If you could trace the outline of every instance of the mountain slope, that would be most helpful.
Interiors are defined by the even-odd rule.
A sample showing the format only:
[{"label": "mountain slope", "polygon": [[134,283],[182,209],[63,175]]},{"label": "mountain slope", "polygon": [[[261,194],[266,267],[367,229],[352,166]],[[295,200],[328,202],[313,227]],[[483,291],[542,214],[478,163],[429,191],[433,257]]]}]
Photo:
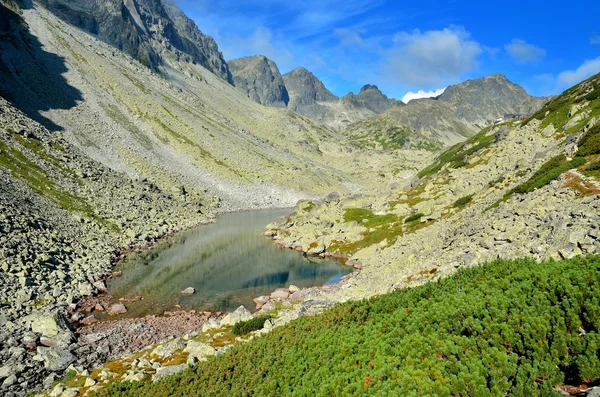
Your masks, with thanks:
[{"label": "mountain slope", "polygon": [[[97,39],[58,19],[41,5],[23,11],[24,31],[30,32],[36,47],[24,52],[30,45],[8,40],[3,41],[0,74],[3,89],[10,100],[32,117],[55,130],[65,130],[65,136],[91,156],[108,166],[134,176],[144,176],[167,186],[188,186],[205,189],[222,198],[224,209],[292,205],[300,198],[375,182],[377,171],[364,165],[370,156],[359,151],[339,134],[287,111],[260,106],[242,95],[237,89],[198,65],[187,64],[185,70],[165,69],[168,81]],[[415,155],[406,153],[383,155],[384,162]],[[187,72],[192,68],[195,77],[188,77]],[[39,65],[35,68],[27,68],[31,63]],[[361,173],[373,174],[363,179]],[[350,157],[357,162],[346,161]]]},{"label": "mountain slope", "polygon": [[157,0],[105,0],[101,1],[87,0],[42,0],[41,3],[64,20],[98,37],[135,58],[145,65],[155,70],[167,65],[192,64],[198,63],[225,80],[231,82],[231,76],[226,63],[212,38],[201,33],[193,21],[177,8],[172,0],[165,1]]},{"label": "mountain slope", "polygon": [[[502,75],[497,74],[486,77],[467,81],[447,88],[440,97],[433,99],[429,98],[412,100],[405,106],[391,108],[373,119],[361,121],[349,126],[344,132],[355,142],[363,146],[374,147],[381,145],[388,147],[419,147],[437,149],[458,143],[507,114],[530,114],[541,107],[548,98],[539,98],[528,95],[523,88],[511,82]],[[397,139],[398,131],[402,131],[401,139]]]},{"label": "mountain slope", "polygon": [[[532,257],[538,260],[594,254],[600,249],[600,241],[594,229],[600,218],[600,176],[597,171],[600,151],[600,74],[576,86],[549,102],[526,122],[514,121],[487,128],[440,154],[434,162],[419,173],[420,181],[400,190],[391,189],[388,193],[357,199],[351,196],[335,202],[301,205],[287,223],[269,227],[275,239],[282,245],[301,248],[318,247],[319,252],[349,254],[352,260],[363,269],[357,278],[348,282],[358,287],[342,289],[332,295],[339,299],[351,296],[360,297],[418,284],[450,274],[458,268],[467,267],[498,258]],[[333,225],[321,226],[321,219],[336,219]]]},{"label": "mountain slope", "polygon": [[247,57],[228,61],[229,67],[233,77],[234,85],[247,95],[251,99],[260,104],[273,107],[287,107],[289,100],[289,95],[278,68],[274,62],[261,55]]}]

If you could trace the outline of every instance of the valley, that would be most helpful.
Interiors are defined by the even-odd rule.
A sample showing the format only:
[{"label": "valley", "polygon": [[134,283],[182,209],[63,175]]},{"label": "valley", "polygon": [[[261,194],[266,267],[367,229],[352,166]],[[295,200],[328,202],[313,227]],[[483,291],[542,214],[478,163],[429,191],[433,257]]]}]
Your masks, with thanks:
[{"label": "valley", "polygon": [[440,96],[403,102],[386,96],[378,86],[366,83],[358,93],[337,96],[311,71],[301,66],[282,74],[276,62],[260,54],[226,61],[214,38],[204,34],[173,0],[32,1],[0,0],[0,371],[0,394],[8,396],[235,395],[384,395],[391,393],[443,395],[579,395],[600,381],[597,266],[600,252],[600,73],[555,96],[535,97],[500,73],[448,85]]}]

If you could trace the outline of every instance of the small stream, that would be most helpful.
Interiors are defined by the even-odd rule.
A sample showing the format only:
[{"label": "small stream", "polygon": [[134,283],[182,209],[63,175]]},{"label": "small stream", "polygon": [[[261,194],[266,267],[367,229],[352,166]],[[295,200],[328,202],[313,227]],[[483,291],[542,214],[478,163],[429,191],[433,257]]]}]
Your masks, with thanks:
[{"label": "small stream", "polygon": [[[202,311],[230,311],[243,304],[250,310],[254,309],[253,297],[267,295],[279,287],[286,287],[292,284],[301,288],[305,287],[336,283],[346,274],[352,272],[351,268],[331,259],[306,258],[302,253],[285,250],[273,245],[272,241],[262,235],[264,226],[282,216],[288,215],[290,210],[265,210],[225,214],[219,217],[217,223],[203,226],[180,233],[147,251],[128,254],[117,266],[116,271],[122,271],[122,276],[110,279],[107,284],[110,292],[117,298],[133,298],[141,295],[143,300],[125,303],[128,309],[127,317],[136,317],[171,310],[178,305],[187,310],[194,309]],[[195,295],[183,295],[179,292],[191,286],[196,290]]]}]

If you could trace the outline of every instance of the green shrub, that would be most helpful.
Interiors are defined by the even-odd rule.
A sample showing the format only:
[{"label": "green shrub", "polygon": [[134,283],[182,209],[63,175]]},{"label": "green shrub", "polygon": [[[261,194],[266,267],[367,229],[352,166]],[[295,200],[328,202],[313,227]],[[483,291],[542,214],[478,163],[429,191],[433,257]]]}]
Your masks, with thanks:
[{"label": "green shrub", "polygon": [[585,99],[589,101],[592,101],[597,99],[600,98],[600,87],[595,87],[591,92],[586,95],[585,94]]},{"label": "green shrub", "polygon": [[567,162],[564,155],[560,155],[551,159],[547,162],[527,181],[509,191],[505,197],[509,197],[513,194],[522,194],[527,193],[547,185],[554,180],[558,179],[561,174],[571,169],[576,168],[586,163],[585,158],[579,157]]},{"label": "green shrub", "polygon": [[411,215],[406,218],[405,218],[404,222],[407,223],[412,222],[418,220],[424,216],[424,214],[422,213],[414,213],[416,214]]},{"label": "green shrub", "polygon": [[261,315],[263,316],[258,316],[246,321],[241,321],[235,324],[232,328],[232,333],[237,336],[241,336],[249,333],[263,328],[265,322],[273,317],[269,315]]},{"label": "green shrub", "polygon": [[579,148],[577,154],[579,156],[586,156],[596,154],[600,154],[600,124],[596,124],[594,127],[590,128],[584,136],[583,135],[578,144]]},{"label": "green shrub", "polygon": [[375,396],[545,396],[556,395],[555,385],[590,383],[600,380],[600,256],[539,263],[533,260],[496,261],[484,266],[461,270],[454,276],[420,286],[364,300],[340,304],[317,316],[300,318],[248,343],[228,350],[214,359],[172,376],[153,382],[116,383],[98,395],[103,396],[302,396],[306,395]]},{"label": "green shrub", "polygon": [[473,197],[473,195],[470,195],[460,198],[454,202],[453,206],[456,208],[460,208],[464,207],[472,201]]},{"label": "green shrub", "polygon": [[591,171],[595,171],[600,170],[600,161],[596,161],[596,162],[591,163],[587,168],[586,170]]}]

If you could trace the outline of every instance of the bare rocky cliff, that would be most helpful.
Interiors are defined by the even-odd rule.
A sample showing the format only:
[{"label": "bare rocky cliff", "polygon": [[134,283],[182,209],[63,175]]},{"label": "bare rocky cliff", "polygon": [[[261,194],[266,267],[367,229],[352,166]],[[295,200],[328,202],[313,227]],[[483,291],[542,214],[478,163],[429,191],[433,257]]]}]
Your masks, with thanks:
[{"label": "bare rocky cliff", "polygon": [[251,99],[260,104],[273,107],[287,107],[289,102],[289,95],[279,70],[276,64],[264,56],[260,55],[248,57],[228,61],[228,63],[233,77],[234,85],[243,92]]},{"label": "bare rocky cliff", "polygon": [[64,20],[98,37],[135,58],[148,67],[157,70],[166,64],[189,63],[198,63],[226,81],[232,82],[228,67],[214,39],[201,33],[195,23],[176,7],[173,1],[147,0],[105,0],[101,1],[87,0],[43,0],[42,3],[50,10]]}]

